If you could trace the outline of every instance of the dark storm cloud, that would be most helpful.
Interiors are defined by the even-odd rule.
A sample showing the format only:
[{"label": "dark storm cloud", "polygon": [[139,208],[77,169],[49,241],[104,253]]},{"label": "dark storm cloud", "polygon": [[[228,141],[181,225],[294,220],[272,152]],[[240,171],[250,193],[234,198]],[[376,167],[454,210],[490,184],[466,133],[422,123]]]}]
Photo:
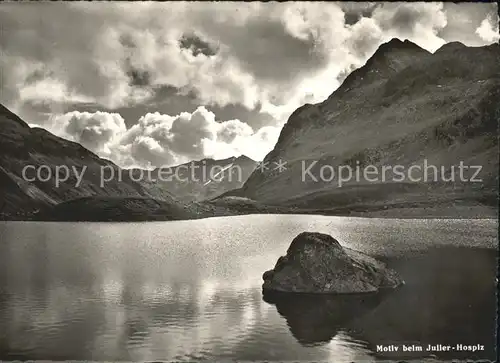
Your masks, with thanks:
[{"label": "dark storm cloud", "polygon": [[285,81],[297,78],[317,69],[326,66],[328,62],[328,55],[324,53],[316,47],[316,41],[312,34],[306,39],[299,39],[290,35],[286,31],[281,24],[273,22],[262,21],[255,19],[247,24],[245,31],[252,35],[252,38],[244,42],[238,42],[235,37],[240,34],[231,34],[229,31],[226,36],[228,41],[234,45],[232,54],[243,61],[242,64],[244,68],[259,78],[270,81]]},{"label": "dark storm cloud", "polygon": [[[101,94],[108,88],[104,77],[100,83],[96,77],[86,76],[100,73],[91,58],[93,51],[93,44],[91,35],[97,32],[105,26],[64,4],[47,3],[43,4],[14,4],[10,3],[0,6],[0,21],[2,28],[0,35],[0,46],[8,55],[12,55],[34,63],[39,63],[49,72],[48,65],[59,60],[72,59],[57,70],[60,75],[70,71],[75,75],[81,75],[75,78],[67,78],[73,83],[69,86],[76,86],[93,94]],[[68,28],[77,23],[79,31],[69,34],[61,34],[61,29]],[[11,12],[19,12],[22,16],[12,19]],[[86,57],[79,56],[87,53]]]},{"label": "dark storm cloud", "polygon": [[379,23],[382,29],[390,29],[394,31],[399,32],[404,35],[411,35],[415,30],[416,25],[421,24],[427,24],[432,23],[432,18],[436,16],[436,12],[439,11],[440,7],[435,7],[425,6],[421,3],[414,4],[410,3],[383,3],[376,9],[380,13],[384,13],[384,21]]},{"label": "dark storm cloud", "polygon": [[362,2],[347,2],[339,4],[344,11],[345,21],[346,25],[352,25],[358,22],[362,17],[370,18],[374,10],[378,5],[380,3],[372,2],[368,3]]},{"label": "dark storm cloud", "polygon": [[235,104],[231,105],[232,104],[221,107],[216,105],[208,107],[206,107],[217,115],[223,120],[239,119],[241,121],[247,124],[256,130],[267,125],[272,125],[275,121],[272,115],[261,110],[261,105],[257,105],[256,108],[250,110],[244,106]]},{"label": "dark storm cloud", "polygon": [[181,48],[190,50],[194,56],[201,54],[208,56],[212,56],[216,54],[217,50],[215,46],[211,46],[209,43],[204,41],[199,37],[193,34],[183,34],[179,42]]},{"label": "dark storm cloud", "polygon": [[129,65],[127,68],[126,73],[129,78],[129,85],[133,87],[146,87],[150,85],[151,83],[151,75],[149,71],[135,68],[133,66]]},{"label": "dark storm cloud", "polygon": [[416,24],[419,22],[424,15],[422,13],[419,9],[404,7],[398,7],[393,15],[389,24],[382,25],[390,28],[394,28],[400,31],[404,34],[407,34],[413,32]]}]

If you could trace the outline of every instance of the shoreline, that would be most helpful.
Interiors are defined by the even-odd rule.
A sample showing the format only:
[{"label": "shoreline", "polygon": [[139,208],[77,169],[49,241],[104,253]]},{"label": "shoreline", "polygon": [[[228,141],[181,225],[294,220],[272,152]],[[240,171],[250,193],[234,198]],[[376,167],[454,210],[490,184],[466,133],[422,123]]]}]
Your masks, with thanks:
[{"label": "shoreline", "polygon": [[173,219],[163,215],[151,216],[144,218],[135,218],[131,216],[123,218],[100,219],[91,217],[74,219],[70,218],[58,218],[43,216],[13,216],[0,216],[0,222],[18,221],[23,222],[69,222],[76,223],[80,222],[121,223],[133,223],[156,222],[204,220],[204,219],[234,217],[257,215],[271,215],[275,216],[284,215],[316,216],[327,217],[359,218],[368,219],[403,219],[412,220],[423,219],[434,220],[438,219],[447,220],[498,220],[498,212],[491,210],[486,211],[482,209],[475,213],[474,210],[463,213],[444,213],[441,211],[435,211],[429,215],[428,209],[412,208],[399,208],[394,210],[380,210],[361,212],[353,211],[346,213],[331,211],[320,211],[316,212],[304,211],[282,211],[270,212],[260,211],[241,213],[234,213],[206,215],[202,215],[191,218],[185,218]]}]

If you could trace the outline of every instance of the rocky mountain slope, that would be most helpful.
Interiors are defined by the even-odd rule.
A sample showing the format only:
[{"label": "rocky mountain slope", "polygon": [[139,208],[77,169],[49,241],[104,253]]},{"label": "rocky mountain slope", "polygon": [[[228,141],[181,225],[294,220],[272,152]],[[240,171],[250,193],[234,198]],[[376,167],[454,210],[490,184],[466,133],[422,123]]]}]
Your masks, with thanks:
[{"label": "rocky mountain slope", "polygon": [[[216,197],[228,191],[240,188],[257,166],[257,162],[243,155],[239,157],[233,157],[221,160],[205,159],[190,162],[183,164],[162,169],[156,169],[151,171],[147,178],[151,178],[161,188],[168,191],[184,202],[188,202],[208,200]],[[143,171],[136,169],[132,171],[133,175],[139,177]]]},{"label": "rocky mountain slope", "polygon": [[[498,183],[498,145],[497,132],[500,109],[500,47],[496,44],[482,47],[467,47],[460,43],[448,43],[433,54],[410,42],[394,39],[380,47],[364,66],[352,72],[338,89],[324,102],[314,105],[306,104],[293,113],[282,130],[276,146],[265,158],[269,170],[255,170],[242,188],[224,195],[241,197],[269,205],[294,206],[304,211],[329,210],[343,214],[393,210],[397,214],[406,209],[428,209],[431,215],[442,210],[452,214],[463,207],[496,210]],[[348,179],[349,173],[345,166],[351,166],[353,177],[339,184],[339,166],[344,166],[343,179]],[[475,175],[478,168],[468,168],[461,178],[458,166],[461,162],[466,166],[481,166],[480,174]],[[286,161],[286,170],[281,172],[272,166],[281,161]],[[409,167],[419,165],[421,169],[413,168],[410,175]],[[363,174],[366,167],[370,169],[368,176]],[[392,166],[383,172],[383,166]]]},{"label": "rocky mountain slope", "polygon": [[[117,197],[123,199],[132,198],[145,206],[142,211],[147,215],[148,206],[158,208],[151,200],[160,200],[163,208],[167,205],[174,211],[187,211],[178,217],[186,218],[191,214],[190,210],[170,193],[162,188],[158,188],[153,182],[146,180],[138,182],[132,180],[129,174],[111,162],[100,158],[79,144],[57,137],[42,128],[31,128],[20,118],[4,107],[0,105],[0,206],[3,219],[23,219],[31,217],[41,210],[47,210],[62,203],[88,197],[114,198],[114,204],[119,204]],[[104,184],[100,181],[103,174],[106,180]],[[69,169],[69,173],[62,169],[63,166]],[[61,181],[57,183],[57,174]],[[40,169],[40,175],[35,173]],[[112,179],[111,172],[115,175]]]}]

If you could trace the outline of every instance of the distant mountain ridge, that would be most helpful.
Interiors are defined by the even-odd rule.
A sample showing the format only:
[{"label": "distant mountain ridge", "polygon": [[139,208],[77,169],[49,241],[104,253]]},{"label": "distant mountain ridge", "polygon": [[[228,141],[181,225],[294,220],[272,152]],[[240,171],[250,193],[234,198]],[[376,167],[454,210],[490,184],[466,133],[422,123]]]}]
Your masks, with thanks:
[{"label": "distant mountain ridge", "polygon": [[[184,202],[188,202],[208,200],[234,189],[240,188],[256,167],[258,163],[245,155],[218,160],[212,159],[204,159],[192,161],[182,164],[160,169],[158,168],[150,172],[150,177],[156,182],[158,186],[167,190]],[[143,171],[139,169],[131,169],[132,175],[140,176]]]},{"label": "distant mountain ridge", "polygon": [[[379,48],[363,67],[353,71],[330,97],[319,104],[302,106],[291,115],[282,130],[277,143],[264,161],[270,165],[281,160],[287,161],[287,169],[283,171],[256,169],[242,187],[225,195],[241,197],[270,205],[293,206],[303,210],[338,210],[343,212],[406,208],[454,208],[457,204],[476,207],[496,208],[496,196],[498,188],[498,142],[497,135],[500,112],[500,50],[499,44],[471,48],[458,43],[447,44],[433,54],[408,41],[394,39]],[[365,166],[401,165],[407,169],[413,164],[422,165],[425,159],[431,164],[441,166],[448,171],[462,161],[467,165],[481,165],[483,183],[446,182],[412,183],[369,182],[365,180],[348,182],[341,188],[335,187],[335,180],[326,182],[303,181],[301,164],[316,162],[311,174],[318,175],[322,166],[356,165]]]}]

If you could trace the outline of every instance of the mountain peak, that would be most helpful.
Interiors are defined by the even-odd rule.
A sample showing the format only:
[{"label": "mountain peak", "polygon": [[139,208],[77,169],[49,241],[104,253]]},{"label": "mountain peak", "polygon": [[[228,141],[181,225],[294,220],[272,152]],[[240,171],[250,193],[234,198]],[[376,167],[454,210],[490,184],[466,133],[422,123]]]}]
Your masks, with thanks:
[{"label": "mountain peak", "polygon": [[403,41],[397,38],[394,38],[389,41],[380,45],[373,55],[367,61],[362,67],[356,69],[347,76],[342,84],[337,91],[333,93],[330,97],[340,94],[358,86],[363,82],[368,83],[373,80],[386,78],[399,71],[427,56],[433,54],[407,39]]},{"label": "mountain peak", "polygon": [[398,38],[392,38],[391,40],[385,43],[381,44],[375,53],[374,57],[378,54],[385,54],[389,52],[398,50],[405,51],[413,51],[430,53],[416,44],[408,40],[407,39],[403,41]]},{"label": "mountain peak", "polygon": [[405,40],[403,41],[398,38],[392,38],[390,41],[383,43],[380,47],[386,46],[397,47],[403,46],[406,43],[412,43],[407,40]]},{"label": "mountain peak", "polygon": [[256,162],[256,161],[249,157],[243,154],[234,159],[240,161],[247,161]]},{"label": "mountain peak", "polygon": [[439,48],[436,52],[437,53],[448,52],[452,51],[461,50],[468,47],[466,45],[462,43],[457,41],[453,41],[445,44]]}]

